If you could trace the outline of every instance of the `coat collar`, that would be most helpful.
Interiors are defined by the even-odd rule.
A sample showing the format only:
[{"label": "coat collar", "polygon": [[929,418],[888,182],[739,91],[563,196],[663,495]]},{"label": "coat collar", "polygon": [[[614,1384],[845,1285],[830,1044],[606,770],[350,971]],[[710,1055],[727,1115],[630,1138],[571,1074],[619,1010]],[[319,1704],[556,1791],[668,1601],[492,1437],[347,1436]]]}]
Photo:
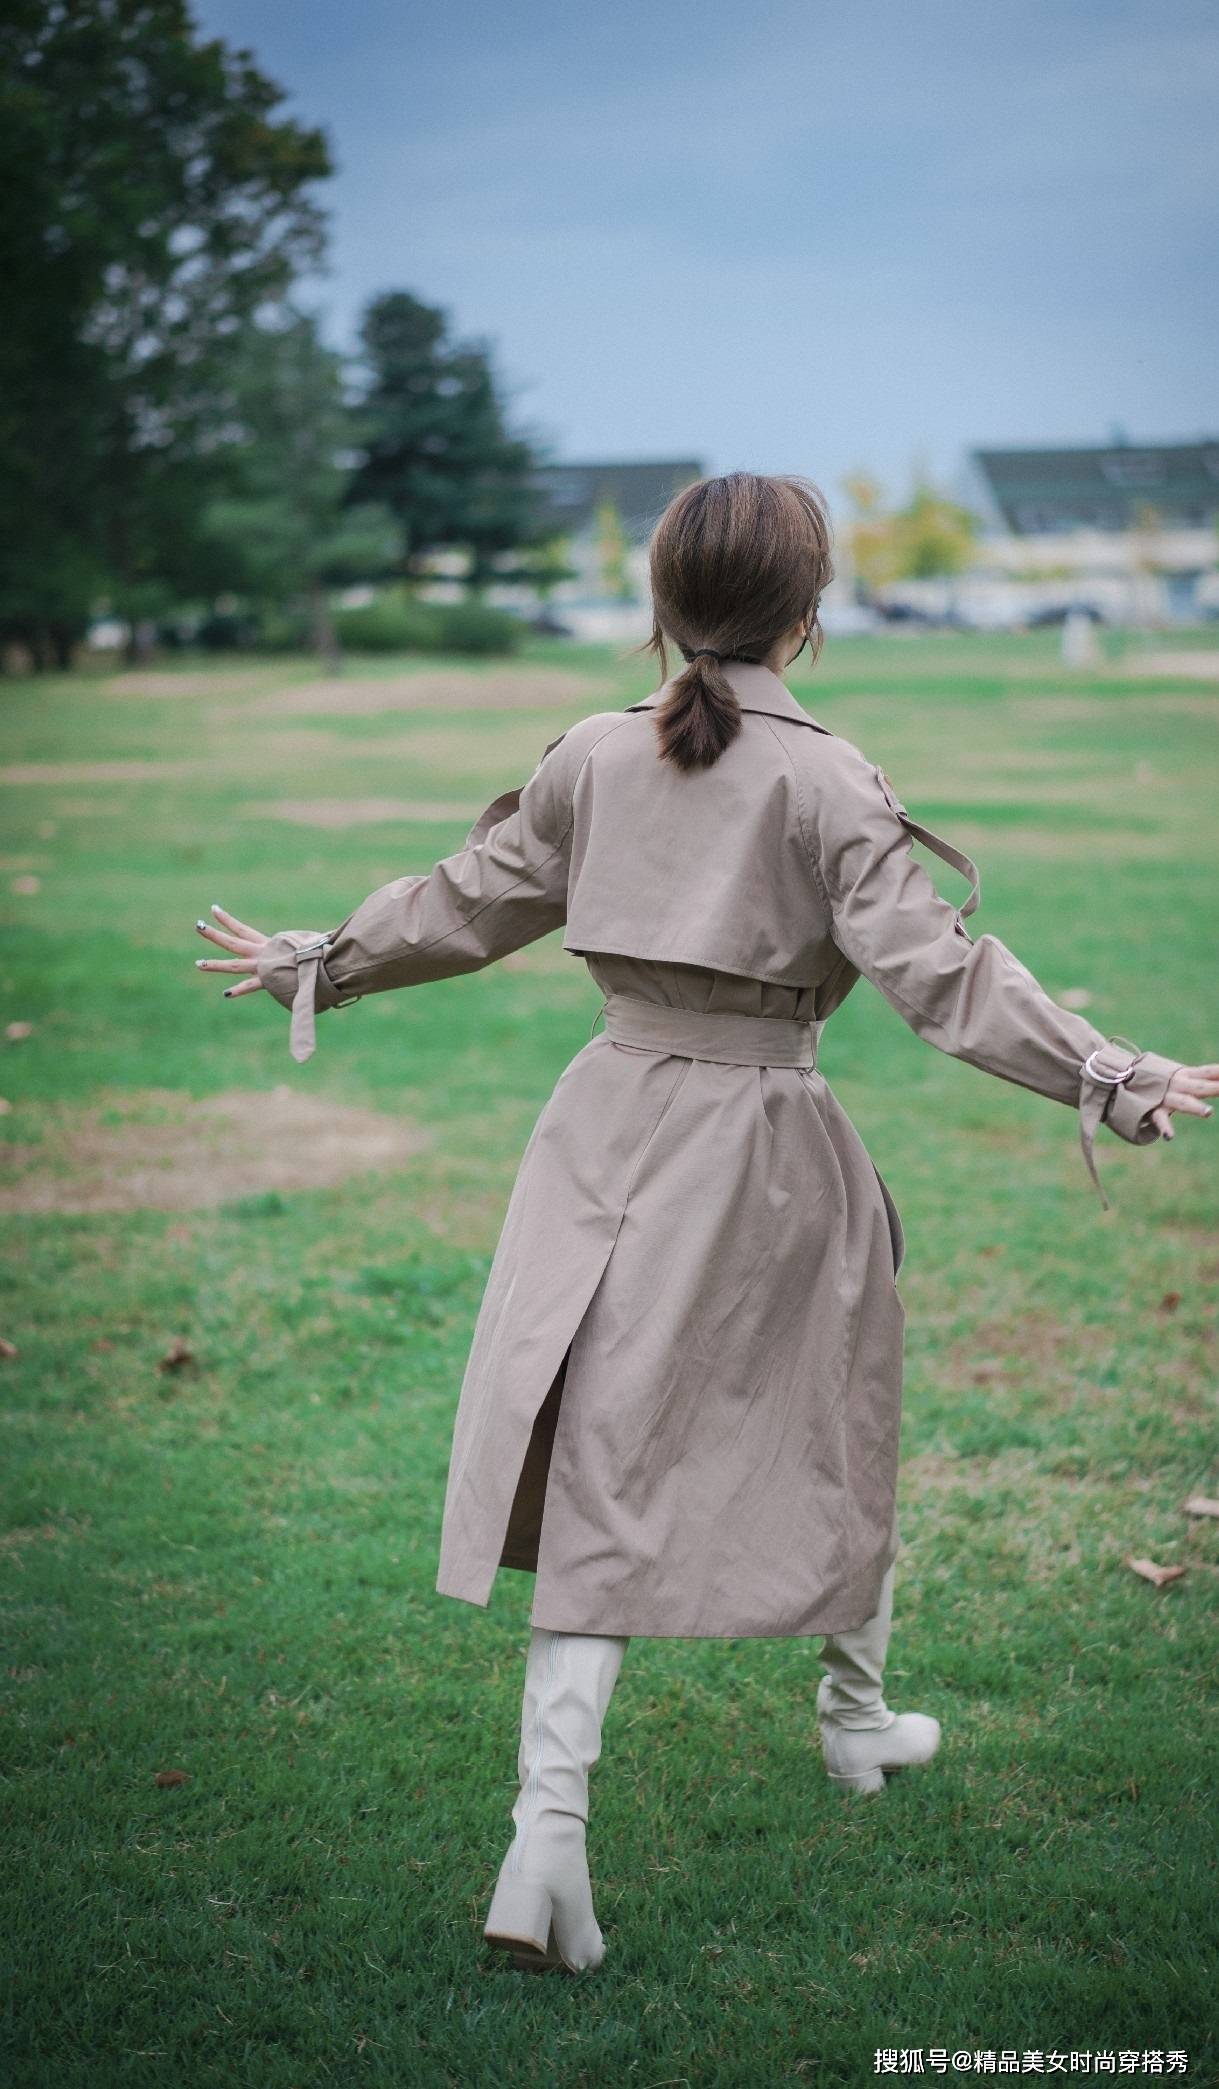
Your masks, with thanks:
[{"label": "coat collar", "polygon": [[[742,709],[787,719],[830,734],[833,730],[813,718],[797,701],[781,678],[762,663],[727,660],[721,665]],[[626,710],[631,712],[657,708],[663,700],[669,685],[663,687]]]}]

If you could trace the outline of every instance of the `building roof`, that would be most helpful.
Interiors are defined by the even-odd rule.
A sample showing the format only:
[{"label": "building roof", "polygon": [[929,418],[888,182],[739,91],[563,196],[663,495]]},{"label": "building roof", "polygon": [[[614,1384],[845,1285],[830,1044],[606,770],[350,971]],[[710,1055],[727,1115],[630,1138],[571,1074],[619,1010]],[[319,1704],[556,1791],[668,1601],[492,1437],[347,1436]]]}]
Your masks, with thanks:
[{"label": "building roof", "polygon": [[533,482],[543,497],[544,514],[553,521],[556,534],[577,535],[595,523],[597,509],[606,501],[614,503],[628,539],[637,543],[647,540],[658,517],[676,492],[705,476],[702,464],[695,460],[642,462],[547,464],[533,473]]},{"label": "building roof", "polygon": [[1147,509],[1154,509],[1160,522],[1174,526],[1206,526],[1219,512],[1219,441],[1219,437],[1182,443],[1001,450],[975,449],[970,456],[1006,527],[1019,536],[1086,527],[1120,531],[1138,522]]}]

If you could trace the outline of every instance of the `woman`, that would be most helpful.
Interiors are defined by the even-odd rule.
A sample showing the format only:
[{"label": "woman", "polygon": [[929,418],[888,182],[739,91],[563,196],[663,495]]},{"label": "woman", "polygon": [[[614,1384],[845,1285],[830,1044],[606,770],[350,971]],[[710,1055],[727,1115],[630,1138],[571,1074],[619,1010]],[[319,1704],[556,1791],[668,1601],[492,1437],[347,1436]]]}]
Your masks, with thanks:
[{"label": "woman", "polygon": [[[1219,1071],[1127,1048],[1053,1002],[1001,941],[965,930],[980,893],[971,860],[911,819],[879,767],[796,704],[781,677],[809,640],[819,650],[818,600],[833,571],[819,493],[800,478],[736,473],[688,487],[665,510],[651,541],[655,652],[665,679],[671,640],[687,664],[642,703],[585,718],[548,747],[528,783],[489,805],[456,855],[374,892],[334,931],[263,934],[222,911],[200,932],[232,954],[202,968],[247,974],[231,995],[266,989],[292,1011],[290,1047],[299,1061],[314,1050],[314,1010],[479,968],[560,926],[605,996],[605,1027],[564,1071],[527,1144],[481,1307],[455,1420],[436,1590],[484,1606],[499,1564],[536,1574],[521,1723],[514,1839],[501,1868],[484,1933],[523,1966],[596,1967],[603,1957],[585,1855],[589,1771],[630,1636],[820,1636],[819,1730],[828,1773],[846,1790],[879,1791],[889,1771],[930,1758],[940,1741],[935,1719],[890,1710],[881,1694],[899,1533],[895,1504],[905,1314],[895,1283],[905,1248],[898,1211],[856,1131],[816,1066],[819,1029],[863,974],[929,1043],[1078,1110],[1086,1162],[1099,1121],[1136,1145],[1171,1136],[1173,1112],[1209,1117]],[[952,907],[912,854],[914,835],[972,880],[969,899]]]}]

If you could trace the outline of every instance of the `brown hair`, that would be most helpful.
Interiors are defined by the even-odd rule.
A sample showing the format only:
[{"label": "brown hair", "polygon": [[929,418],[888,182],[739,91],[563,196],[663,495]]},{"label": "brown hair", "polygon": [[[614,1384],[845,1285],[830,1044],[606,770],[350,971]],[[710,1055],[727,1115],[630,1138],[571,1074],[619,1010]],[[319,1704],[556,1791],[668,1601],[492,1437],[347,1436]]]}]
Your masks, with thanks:
[{"label": "brown hair", "polygon": [[668,676],[667,636],[688,662],[655,715],[660,756],[687,770],[713,765],[741,729],[741,708],[714,652],[728,659],[763,661],[780,637],[803,619],[808,625],[814,660],[824,637],[816,615],[820,596],[833,575],[828,518],[820,489],[802,477],[737,472],[696,482],[676,495],[657,522],[649,548],[654,617],[652,637],[638,650],[656,653],[663,680]]}]

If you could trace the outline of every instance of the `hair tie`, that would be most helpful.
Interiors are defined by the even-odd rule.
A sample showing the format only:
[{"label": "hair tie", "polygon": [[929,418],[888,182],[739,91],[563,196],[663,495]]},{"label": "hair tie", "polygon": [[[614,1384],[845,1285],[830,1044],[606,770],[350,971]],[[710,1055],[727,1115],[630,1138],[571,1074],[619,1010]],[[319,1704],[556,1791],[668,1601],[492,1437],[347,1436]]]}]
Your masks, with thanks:
[{"label": "hair tie", "polygon": [[695,659],[705,655],[714,658],[717,662],[721,662],[725,656],[714,649],[708,647],[704,647],[696,650],[691,657],[691,662]]}]

